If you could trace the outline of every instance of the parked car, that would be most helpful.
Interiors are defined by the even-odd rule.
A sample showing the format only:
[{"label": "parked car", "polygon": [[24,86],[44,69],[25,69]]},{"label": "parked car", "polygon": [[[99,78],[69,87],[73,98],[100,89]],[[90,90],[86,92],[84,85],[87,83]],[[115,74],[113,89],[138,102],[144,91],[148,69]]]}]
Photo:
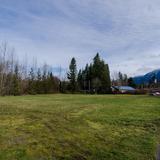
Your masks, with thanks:
[{"label": "parked car", "polygon": [[158,92],[154,92],[150,93],[150,95],[155,96],[160,96],[160,92],[156,91]]}]

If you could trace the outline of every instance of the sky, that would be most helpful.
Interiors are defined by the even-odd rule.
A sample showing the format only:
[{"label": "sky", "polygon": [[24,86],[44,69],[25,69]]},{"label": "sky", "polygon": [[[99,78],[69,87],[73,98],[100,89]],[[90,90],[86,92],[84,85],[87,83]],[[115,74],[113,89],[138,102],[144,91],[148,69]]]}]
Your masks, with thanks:
[{"label": "sky", "polygon": [[160,68],[160,0],[26,0],[0,0],[0,43],[5,41],[14,47],[19,57],[23,59],[25,54],[30,59],[37,57],[39,63],[47,63],[55,68],[61,67],[65,69],[67,68],[72,57],[76,57],[78,68],[84,67],[86,63],[90,63],[98,51],[102,58],[109,64],[111,73],[114,73],[120,71],[129,75],[132,76],[140,75],[153,70]]}]

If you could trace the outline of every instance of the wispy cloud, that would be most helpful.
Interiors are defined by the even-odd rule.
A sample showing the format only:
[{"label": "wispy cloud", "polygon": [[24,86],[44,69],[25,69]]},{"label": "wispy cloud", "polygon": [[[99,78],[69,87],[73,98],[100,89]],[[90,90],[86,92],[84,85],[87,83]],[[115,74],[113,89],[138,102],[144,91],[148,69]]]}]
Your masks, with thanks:
[{"label": "wispy cloud", "polygon": [[40,62],[44,61],[54,66],[58,66],[63,65],[65,69],[68,65],[69,61],[72,56],[76,57],[80,67],[89,61],[99,51],[103,57],[110,65],[111,71],[120,70],[131,75],[143,74],[143,73],[152,69],[160,68],[158,60],[159,60],[160,48],[160,0],[123,0],[125,1],[117,0],[83,0],[79,1],[75,0],[58,0],[60,1],[52,0],[40,0],[36,1],[30,0],[27,1],[23,0],[0,0],[0,41],[5,40],[14,45],[19,55],[22,56],[27,53],[30,56],[37,57]]}]

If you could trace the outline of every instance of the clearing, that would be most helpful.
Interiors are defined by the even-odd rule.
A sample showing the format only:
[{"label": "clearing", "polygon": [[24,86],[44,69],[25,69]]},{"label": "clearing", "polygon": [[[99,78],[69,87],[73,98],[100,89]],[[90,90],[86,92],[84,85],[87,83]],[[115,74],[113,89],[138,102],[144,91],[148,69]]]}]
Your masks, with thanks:
[{"label": "clearing", "polygon": [[38,95],[34,96],[8,97],[0,97],[0,160],[155,160],[157,148],[160,143],[160,98],[147,96],[115,95],[64,95],[59,94],[55,95]]}]

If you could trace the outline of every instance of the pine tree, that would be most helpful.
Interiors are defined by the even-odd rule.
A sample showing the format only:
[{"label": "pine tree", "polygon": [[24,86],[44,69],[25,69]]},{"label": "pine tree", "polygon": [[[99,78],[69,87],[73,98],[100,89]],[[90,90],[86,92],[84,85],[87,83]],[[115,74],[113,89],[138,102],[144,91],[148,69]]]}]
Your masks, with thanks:
[{"label": "pine tree", "polygon": [[69,66],[69,71],[67,75],[68,78],[70,83],[69,82],[69,87],[72,93],[75,93],[77,89],[77,69],[75,57],[74,59],[73,57]]},{"label": "pine tree", "polygon": [[54,91],[54,80],[52,72],[48,72],[47,79],[47,93],[53,93]]},{"label": "pine tree", "polygon": [[133,78],[131,76],[128,80],[128,85],[135,88],[136,87],[136,83],[135,85]]},{"label": "pine tree", "polygon": [[50,74],[50,88],[51,86],[50,92],[53,93],[57,92],[56,89],[56,82],[52,72]]},{"label": "pine tree", "polygon": [[99,54],[100,53],[97,53],[93,60],[93,74],[94,78],[100,78],[102,69],[102,66],[103,68],[102,64]]},{"label": "pine tree", "polygon": [[13,78],[13,87],[12,94],[15,96],[20,95],[20,85],[19,80],[20,82],[19,75],[18,65],[16,65],[15,68]]},{"label": "pine tree", "polygon": [[105,63],[103,59],[102,61],[101,59],[98,52],[92,61],[94,62],[89,65],[87,64],[84,70],[83,69],[79,71],[78,76],[78,83],[80,87],[80,90],[82,90],[86,91],[90,93],[94,92],[99,93],[110,93],[111,89],[111,86],[110,73],[108,64]]},{"label": "pine tree", "polygon": [[39,94],[43,93],[42,92],[42,81],[41,72],[40,68],[38,68],[36,80],[36,92]]},{"label": "pine tree", "polygon": [[94,90],[99,93],[109,93],[110,91],[111,83],[110,76],[109,67],[107,63],[106,65],[104,61],[100,59],[99,53],[96,53],[98,54],[94,57],[93,62],[92,77],[92,85]]},{"label": "pine tree", "polygon": [[79,91],[83,90],[83,76],[81,68],[78,73],[77,80],[78,85],[78,89]]},{"label": "pine tree", "polygon": [[29,75],[28,89],[28,93],[31,94],[36,94],[36,87],[35,80],[35,76],[33,68],[31,68]]},{"label": "pine tree", "polygon": [[101,93],[111,93],[111,84],[110,73],[108,64],[105,64],[103,61],[103,65],[102,78],[102,86]]},{"label": "pine tree", "polygon": [[47,94],[48,90],[47,85],[47,71],[45,67],[44,68],[42,78],[42,92],[45,94]]}]

